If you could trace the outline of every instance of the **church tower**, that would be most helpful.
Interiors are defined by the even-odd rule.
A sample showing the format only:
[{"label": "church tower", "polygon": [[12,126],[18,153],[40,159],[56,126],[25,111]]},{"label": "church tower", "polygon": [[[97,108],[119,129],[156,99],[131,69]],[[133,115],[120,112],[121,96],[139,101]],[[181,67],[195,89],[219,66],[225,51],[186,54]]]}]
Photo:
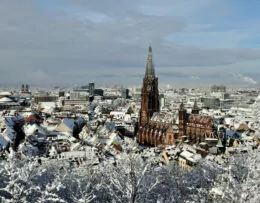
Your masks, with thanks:
[{"label": "church tower", "polygon": [[179,109],[179,133],[178,138],[180,138],[185,135],[186,135],[186,115],[187,113],[185,107],[184,109],[184,105],[183,102],[182,102]]},{"label": "church tower", "polygon": [[199,110],[200,110],[197,104],[197,102],[195,98],[194,104],[192,110],[192,114],[199,114]]},{"label": "church tower", "polygon": [[148,123],[154,112],[159,112],[159,98],[158,83],[158,79],[155,75],[154,65],[153,63],[152,50],[151,45],[149,46],[147,62],[146,66],[145,75],[143,79],[143,83],[141,97],[141,106],[140,115],[139,126],[141,126],[146,123]]}]

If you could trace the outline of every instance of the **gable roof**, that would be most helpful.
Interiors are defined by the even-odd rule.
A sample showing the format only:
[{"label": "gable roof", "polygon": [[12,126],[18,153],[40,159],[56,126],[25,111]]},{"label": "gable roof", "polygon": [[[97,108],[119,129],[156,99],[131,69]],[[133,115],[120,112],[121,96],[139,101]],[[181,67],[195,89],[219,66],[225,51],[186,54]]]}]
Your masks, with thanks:
[{"label": "gable roof", "polygon": [[177,112],[154,112],[152,118],[151,116],[151,121],[157,122],[170,123],[175,123],[175,121],[177,117]]},{"label": "gable roof", "polygon": [[62,124],[59,124],[55,130],[57,131],[64,132],[73,132],[74,124],[75,126],[74,121],[74,119],[72,119],[64,118],[61,123]]},{"label": "gable roof", "polygon": [[0,99],[0,103],[10,102],[14,102],[13,101],[12,99],[7,97],[4,97]]},{"label": "gable roof", "polygon": [[212,122],[212,117],[210,116],[204,116],[195,114],[191,114],[188,119],[189,124],[190,123],[194,123],[204,125],[213,123]]},{"label": "gable roof", "polygon": [[2,134],[0,134],[0,150],[1,148],[4,149],[8,146],[9,142],[4,138]]}]

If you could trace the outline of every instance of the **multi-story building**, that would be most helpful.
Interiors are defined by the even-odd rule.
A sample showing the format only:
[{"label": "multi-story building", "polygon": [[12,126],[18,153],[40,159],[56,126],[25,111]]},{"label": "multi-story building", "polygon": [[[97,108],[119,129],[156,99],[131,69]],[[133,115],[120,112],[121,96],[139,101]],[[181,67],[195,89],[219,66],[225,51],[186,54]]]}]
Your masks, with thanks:
[{"label": "multi-story building", "polygon": [[202,101],[204,105],[204,107],[212,109],[219,109],[220,107],[220,99],[215,97],[205,97],[207,98],[202,98]]},{"label": "multi-story building", "polygon": [[29,90],[29,86],[27,83],[26,85],[22,84],[21,89],[21,93],[27,93],[27,95],[30,91]]},{"label": "multi-story building", "polygon": [[47,95],[36,95],[38,96],[34,96],[34,102],[37,104],[41,102],[54,102],[58,100],[58,97],[57,96]]},{"label": "multi-story building", "polygon": [[89,94],[90,96],[94,96],[95,92],[95,83],[89,83]]},{"label": "multi-story building", "polygon": [[211,92],[226,92],[226,86],[222,85],[212,85],[210,88]]},{"label": "multi-story building", "polygon": [[162,110],[162,109],[165,105],[165,99],[164,94],[159,94],[159,102],[160,110]]},{"label": "multi-story building", "polygon": [[129,97],[129,89],[125,88],[122,88],[121,91],[121,97],[125,99],[128,99]]}]

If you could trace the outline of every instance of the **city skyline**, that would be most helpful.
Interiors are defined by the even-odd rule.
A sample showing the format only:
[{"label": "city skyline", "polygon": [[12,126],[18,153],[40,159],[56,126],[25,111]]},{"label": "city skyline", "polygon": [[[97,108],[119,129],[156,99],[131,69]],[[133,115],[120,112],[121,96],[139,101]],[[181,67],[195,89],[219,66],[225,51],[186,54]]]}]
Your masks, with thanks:
[{"label": "city skyline", "polygon": [[18,85],[24,83],[39,86],[72,85],[77,84],[82,85],[92,81],[101,84],[110,84],[141,85],[143,74],[145,68],[147,48],[152,43],[155,65],[155,70],[160,79],[159,86],[169,84],[175,87],[189,87],[206,86],[214,84],[221,84],[229,86],[245,86],[258,87],[260,72],[258,67],[260,63],[260,48],[257,23],[260,19],[257,11],[258,1],[250,1],[250,3],[240,0],[223,1],[225,0],[175,1],[123,1],[112,0],[108,3],[103,1],[86,1],[58,0],[54,1],[46,0],[9,1],[5,0],[1,2],[0,13],[0,41],[1,45],[0,75],[1,85]]}]

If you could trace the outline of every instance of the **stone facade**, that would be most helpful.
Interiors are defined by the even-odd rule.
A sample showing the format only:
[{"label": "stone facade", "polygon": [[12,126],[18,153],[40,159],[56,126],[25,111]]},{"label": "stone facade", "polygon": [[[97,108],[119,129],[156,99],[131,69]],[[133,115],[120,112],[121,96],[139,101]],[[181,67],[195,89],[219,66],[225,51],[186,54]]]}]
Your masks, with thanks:
[{"label": "stone facade", "polygon": [[176,123],[175,117],[176,119],[176,114],[174,113],[161,113],[155,112],[149,122],[142,125],[139,130],[138,142],[141,144],[146,145],[152,146],[167,145],[173,145],[178,135],[178,134],[174,128],[174,124]]},{"label": "stone facade", "polygon": [[196,114],[191,114],[185,122],[186,122],[186,127],[185,131],[186,137],[187,137],[186,142],[192,144],[198,144],[202,142],[205,142],[205,139],[208,137],[214,137],[214,133],[213,122],[212,117],[208,116],[204,116]]},{"label": "stone facade", "polygon": [[145,125],[141,127],[140,127],[139,131],[138,142],[143,145],[155,146],[164,145],[173,145],[175,142],[175,135],[173,130],[170,125],[165,124],[161,123],[151,123],[153,122],[150,123]]},{"label": "stone facade", "polygon": [[[168,145],[172,145],[177,142],[184,141],[191,144],[199,144],[200,142],[204,142],[206,137],[212,137],[214,132],[213,127],[213,122],[211,116],[205,116],[199,115],[199,109],[195,100],[191,115],[187,114],[187,113],[182,102],[179,111],[170,113],[159,113],[159,104],[158,79],[155,74],[152,58],[152,50],[150,45],[148,56],[145,75],[143,79],[141,106],[140,115],[138,136],[137,140],[140,144],[145,145],[153,146]],[[178,125],[176,124],[177,116],[179,121]]]},{"label": "stone facade", "polygon": [[140,117],[139,126],[141,126],[149,122],[154,112],[159,112],[159,108],[158,79],[155,75],[154,67],[153,63],[152,54],[152,49],[150,45],[147,61],[146,70],[145,75],[143,79],[143,84],[141,96],[142,100],[141,101],[141,106]]}]

